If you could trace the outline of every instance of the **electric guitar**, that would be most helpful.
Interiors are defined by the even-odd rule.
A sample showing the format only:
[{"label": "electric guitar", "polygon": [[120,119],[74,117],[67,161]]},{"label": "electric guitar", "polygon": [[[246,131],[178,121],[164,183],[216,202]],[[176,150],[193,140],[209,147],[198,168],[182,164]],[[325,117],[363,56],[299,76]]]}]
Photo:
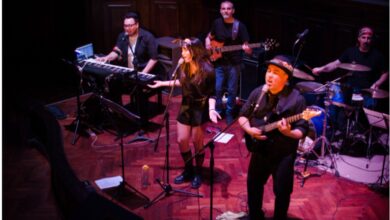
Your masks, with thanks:
[{"label": "electric guitar", "polygon": [[[307,108],[302,113],[291,116],[286,118],[287,123],[292,123],[301,119],[308,120],[321,114],[321,111],[317,109],[313,109]],[[259,140],[252,137],[246,133],[245,133],[244,137],[248,151],[252,152],[256,152],[257,151],[262,147],[266,146],[267,144],[267,140]],[[258,128],[262,131],[262,135],[270,132],[279,127],[277,125],[280,120],[267,124],[259,126]]]},{"label": "electric guitar", "polygon": [[[222,57],[222,53],[224,52],[228,52],[233,51],[242,50],[242,45],[234,45],[224,46],[224,42],[219,42],[215,40],[211,40],[210,44],[211,48],[209,50],[210,57],[211,61],[215,61],[220,58]],[[251,48],[255,48],[264,47],[265,50],[268,51],[274,48],[279,46],[279,43],[275,41],[277,40],[272,39],[268,39],[264,42],[247,44]]]}]

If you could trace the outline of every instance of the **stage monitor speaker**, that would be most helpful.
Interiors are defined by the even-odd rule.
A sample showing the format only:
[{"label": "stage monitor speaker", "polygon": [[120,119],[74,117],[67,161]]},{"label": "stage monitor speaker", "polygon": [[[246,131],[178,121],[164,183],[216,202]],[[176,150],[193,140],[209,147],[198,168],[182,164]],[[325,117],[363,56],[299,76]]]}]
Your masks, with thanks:
[{"label": "stage monitor speaker", "polygon": [[[163,80],[169,80],[172,78],[172,74],[174,69],[177,65],[179,58],[180,60],[181,54],[181,48],[179,44],[171,42],[176,39],[175,38],[166,36],[167,37],[161,37],[156,39],[158,44],[158,60],[161,65],[162,65],[164,74],[161,74]],[[174,93],[174,95],[180,94],[181,89],[179,88],[175,88]]]}]

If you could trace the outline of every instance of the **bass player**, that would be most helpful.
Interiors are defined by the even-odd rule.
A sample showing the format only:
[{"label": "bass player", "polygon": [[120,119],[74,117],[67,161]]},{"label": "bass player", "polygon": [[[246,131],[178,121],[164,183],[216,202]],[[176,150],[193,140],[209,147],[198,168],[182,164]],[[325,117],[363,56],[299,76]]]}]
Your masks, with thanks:
[{"label": "bass player", "polygon": [[[211,57],[214,62],[216,77],[216,109],[219,114],[223,114],[223,106],[222,99],[225,87],[225,83],[227,83],[226,88],[228,93],[226,107],[226,121],[228,125],[234,121],[234,113],[240,73],[241,55],[241,51],[233,51],[231,52],[223,53],[219,59]],[[206,49],[211,50],[213,46],[213,42],[222,42],[225,46],[237,44],[242,44],[242,48],[246,53],[251,54],[253,50],[248,46],[249,36],[246,26],[233,17],[235,10],[232,1],[228,0],[223,0],[220,5],[220,13],[222,17],[215,19],[212,25],[211,30],[205,40]]]}]

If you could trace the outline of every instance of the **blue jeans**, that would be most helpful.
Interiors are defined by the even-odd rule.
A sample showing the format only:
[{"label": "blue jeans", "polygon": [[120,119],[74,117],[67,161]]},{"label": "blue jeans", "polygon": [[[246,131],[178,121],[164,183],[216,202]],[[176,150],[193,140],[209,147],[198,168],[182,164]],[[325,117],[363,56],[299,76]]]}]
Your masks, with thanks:
[{"label": "blue jeans", "polygon": [[227,83],[227,87],[226,87],[228,94],[226,108],[226,115],[232,115],[235,107],[237,93],[238,87],[238,83],[240,72],[240,64],[236,65],[225,65],[219,66],[215,68],[216,78],[216,110],[221,114],[223,110],[223,106],[222,99],[225,89],[225,82]]}]

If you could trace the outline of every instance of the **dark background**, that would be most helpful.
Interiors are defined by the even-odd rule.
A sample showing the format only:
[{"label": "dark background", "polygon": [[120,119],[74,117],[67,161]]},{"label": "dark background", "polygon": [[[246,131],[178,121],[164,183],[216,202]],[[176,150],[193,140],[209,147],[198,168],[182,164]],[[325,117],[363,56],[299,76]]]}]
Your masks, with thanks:
[{"label": "dark background", "polygon": [[[46,104],[74,96],[77,90],[78,74],[63,60],[74,61],[73,51],[76,47],[92,41],[96,53],[106,53],[110,51],[115,42],[117,35],[122,29],[122,17],[127,11],[135,10],[141,14],[141,24],[158,37],[167,36],[178,37],[193,36],[204,37],[208,30],[213,19],[219,16],[219,0],[113,0],[29,1],[25,2],[6,0],[3,4],[3,105],[6,110],[16,103],[30,99],[39,100]],[[292,46],[297,34],[309,27],[310,31],[300,59],[312,67],[324,64],[337,58],[344,49],[355,44],[357,29],[363,25],[372,25],[377,31],[376,45],[383,53],[388,61],[389,35],[389,12],[388,1],[330,0],[325,1],[315,0],[249,0],[245,1],[236,1],[236,16],[246,24],[251,36],[251,42],[259,42],[271,37],[281,43],[276,52],[292,55]]]}]

